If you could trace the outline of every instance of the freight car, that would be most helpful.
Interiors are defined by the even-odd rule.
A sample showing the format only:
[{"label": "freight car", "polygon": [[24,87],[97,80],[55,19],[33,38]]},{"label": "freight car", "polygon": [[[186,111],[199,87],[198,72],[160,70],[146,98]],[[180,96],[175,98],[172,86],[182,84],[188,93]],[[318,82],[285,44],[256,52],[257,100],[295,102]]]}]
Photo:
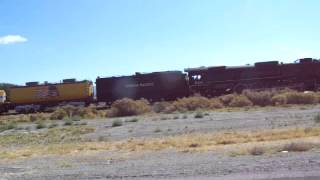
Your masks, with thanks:
[{"label": "freight car", "polygon": [[10,88],[11,97],[10,98],[10,102],[11,106],[15,108],[16,112],[21,113],[25,113],[44,110],[44,108],[51,106],[55,106],[64,103],[88,103],[92,102],[93,98],[93,86],[91,81],[77,81],[74,79],[67,79],[60,83],[48,83],[40,84],[37,82],[30,82],[23,86],[15,86]]},{"label": "freight car", "polygon": [[190,68],[185,70],[188,74],[189,82],[190,93],[198,93],[208,97],[236,92],[240,93],[245,89],[257,89],[257,90],[269,88],[285,88],[283,87],[299,90],[318,90],[320,83],[320,64],[319,60],[308,58],[304,58],[291,63],[284,64],[277,61],[261,62],[255,63],[252,67],[251,65],[234,67],[219,66],[213,67]]},{"label": "freight car", "polygon": [[188,83],[185,74],[180,71],[166,71],[164,72],[142,73],[136,73],[135,75],[129,76],[98,78],[96,79],[97,101],[100,102],[105,102],[109,104],[118,99],[124,98],[139,99],[143,98],[150,101],[173,100],[177,98],[188,96],[189,92]]}]

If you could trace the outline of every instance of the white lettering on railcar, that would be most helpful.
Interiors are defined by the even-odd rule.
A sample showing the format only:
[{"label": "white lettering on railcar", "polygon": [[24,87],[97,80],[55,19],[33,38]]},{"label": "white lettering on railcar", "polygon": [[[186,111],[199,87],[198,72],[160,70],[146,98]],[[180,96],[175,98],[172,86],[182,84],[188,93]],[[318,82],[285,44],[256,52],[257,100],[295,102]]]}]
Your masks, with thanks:
[{"label": "white lettering on railcar", "polygon": [[144,87],[150,87],[154,86],[154,83],[152,82],[150,83],[144,83],[130,84],[126,84],[125,87],[128,88]]},{"label": "white lettering on railcar", "polygon": [[51,85],[50,86],[38,87],[36,90],[36,98],[43,99],[53,97],[57,97],[59,96],[59,92],[57,86]]}]

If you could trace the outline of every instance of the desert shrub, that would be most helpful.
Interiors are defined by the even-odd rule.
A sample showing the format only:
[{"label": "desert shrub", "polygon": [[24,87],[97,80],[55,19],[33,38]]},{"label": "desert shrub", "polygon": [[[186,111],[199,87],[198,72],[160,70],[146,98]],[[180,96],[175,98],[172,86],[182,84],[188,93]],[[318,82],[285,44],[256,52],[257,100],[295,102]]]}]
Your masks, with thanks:
[{"label": "desert shrub", "polygon": [[296,142],[298,143],[292,143],[284,145],[282,149],[280,150],[283,151],[296,152],[300,152],[307,151],[313,148],[312,144],[308,143],[300,142]]},{"label": "desert shrub", "polygon": [[211,98],[210,101],[210,107],[214,109],[219,109],[224,107],[223,103],[219,100],[221,99],[215,98]]},{"label": "desert shrub", "polygon": [[18,126],[17,125],[15,122],[8,122],[10,123],[5,123],[0,125],[0,132],[2,132],[8,130],[14,129]]},{"label": "desert shrub", "polygon": [[229,106],[229,105],[233,99],[237,96],[239,95],[233,94],[227,94],[229,95],[224,95],[219,97],[219,99],[223,104],[225,106]]},{"label": "desert shrub", "polygon": [[118,100],[114,102],[111,106],[111,108],[108,114],[108,116],[115,117],[127,116],[138,115],[146,113],[151,111],[151,108],[148,101],[144,99],[138,100],[134,100],[127,98],[123,98],[125,99]]},{"label": "desert shrub", "polygon": [[244,92],[243,90],[243,95],[247,97],[254,105],[263,106],[273,105],[272,104],[272,97],[275,95],[273,91],[260,91],[260,92],[249,90],[245,90]]},{"label": "desert shrub", "polygon": [[112,127],[115,127],[122,126],[122,124],[123,124],[121,120],[114,120],[112,123]]},{"label": "desert shrub", "polygon": [[252,106],[253,104],[247,97],[243,95],[238,95],[240,96],[235,96],[229,104],[230,107],[241,107]]},{"label": "desert shrub", "polygon": [[81,108],[77,108],[73,113],[74,116],[77,116],[83,118],[94,118],[101,117],[104,115],[102,114],[96,109],[92,107],[83,107]]},{"label": "desert shrub", "polygon": [[45,123],[42,121],[38,121],[40,122],[37,122],[36,128],[38,129],[42,129],[47,127]]},{"label": "desert shrub", "polygon": [[85,118],[92,118],[101,117],[103,116],[101,112],[92,107],[79,107],[68,105],[66,106],[64,106],[56,108],[56,110],[51,114],[50,119],[54,120],[73,119],[77,119],[79,120]]},{"label": "desert shrub", "polygon": [[273,96],[271,100],[273,105],[283,105],[287,104],[287,96],[284,94],[281,94]]},{"label": "desert shrub", "polygon": [[162,101],[164,102],[157,102],[153,104],[152,108],[154,112],[159,113],[170,113],[174,111],[174,108],[172,104],[168,102]]},{"label": "desert shrub", "polygon": [[62,120],[67,118],[68,117],[68,113],[62,108],[58,108],[50,115],[50,119],[53,120]]},{"label": "desert shrub", "polygon": [[315,114],[314,120],[316,123],[320,123],[320,114],[319,112],[316,116]]},{"label": "desert shrub", "polygon": [[36,114],[32,114],[29,116],[29,120],[32,122],[38,121],[41,120],[46,120],[47,119],[44,115],[43,113],[38,113]]},{"label": "desert shrub", "polygon": [[57,123],[53,123],[49,125],[48,128],[53,128],[58,126],[58,124]]},{"label": "desert shrub", "polygon": [[314,93],[306,93],[292,92],[288,92],[290,93],[285,93],[285,94],[287,98],[287,103],[290,104],[314,104],[318,102],[318,99],[316,94]]},{"label": "desert shrub", "polygon": [[65,126],[69,126],[73,125],[73,121],[69,119],[67,120],[65,120],[64,125]]},{"label": "desert shrub", "polygon": [[137,118],[132,118],[134,119],[126,120],[126,122],[138,122],[140,120]]},{"label": "desert shrub", "polygon": [[161,131],[161,129],[159,128],[157,128],[153,131],[156,133],[162,132]]},{"label": "desert shrub", "polygon": [[174,108],[178,111],[183,112],[190,111],[194,111],[200,109],[210,109],[210,106],[211,104],[209,99],[205,97],[199,96],[194,96],[192,97],[182,98],[175,101],[173,103]]},{"label": "desert shrub", "polygon": [[194,116],[194,118],[203,118],[204,116],[204,114],[200,111],[196,112],[196,114]]},{"label": "desert shrub", "polygon": [[261,155],[263,155],[265,152],[264,148],[260,147],[255,147],[249,150],[249,154],[256,156]]},{"label": "desert shrub", "polygon": [[173,115],[173,119],[179,119],[181,117],[179,115],[175,115],[174,117]]}]

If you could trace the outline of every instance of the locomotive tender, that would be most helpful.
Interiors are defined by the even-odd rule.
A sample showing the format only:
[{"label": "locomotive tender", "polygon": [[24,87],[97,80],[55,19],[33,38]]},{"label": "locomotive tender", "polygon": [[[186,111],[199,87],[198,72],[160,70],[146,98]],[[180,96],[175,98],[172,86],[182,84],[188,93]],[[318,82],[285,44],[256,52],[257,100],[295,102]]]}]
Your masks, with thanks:
[{"label": "locomotive tender", "polygon": [[232,93],[240,93],[245,89],[261,90],[271,88],[290,88],[298,90],[318,90],[320,86],[320,61],[312,58],[297,59],[294,63],[279,63],[278,61],[258,62],[253,65],[239,66],[220,66],[191,68],[185,69],[185,73],[178,71],[170,71],[147,73],[137,73],[131,76],[109,77],[96,79],[96,99],[93,98],[93,86],[91,81],[75,81],[75,79],[67,79],[60,83],[48,83],[40,84],[36,82],[26,83],[26,86],[16,86],[10,88],[10,101],[5,101],[6,93],[0,90],[0,112],[6,112],[10,109],[16,109],[17,112],[28,112],[39,111],[48,106],[54,106],[69,103],[82,103],[87,104],[101,102],[108,104],[123,98],[139,99],[143,98],[152,101],[173,100],[195,94],[199,94],[209,97]]},{"label": "locomotive tender", "polygon": [[137,73],[132,76],[111,77],[105,78],[96,78],[97,101],[101,102],[105,102],[109,104],[118,99],[126,98],[136,99],[140,99],[142,98],[147,99],[150,101],[173,100],[177,98],[185,97],[189,94],[188,89],[189,91],[188,85],[185,74],[180,71],[167,71],[163,72],[143,73]]}]

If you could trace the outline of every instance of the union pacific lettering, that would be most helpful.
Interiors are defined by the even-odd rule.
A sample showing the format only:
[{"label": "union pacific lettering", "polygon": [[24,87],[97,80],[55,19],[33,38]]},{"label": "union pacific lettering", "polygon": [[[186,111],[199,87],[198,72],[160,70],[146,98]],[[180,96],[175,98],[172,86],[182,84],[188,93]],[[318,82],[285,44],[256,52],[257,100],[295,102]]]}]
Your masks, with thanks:
[{"label": "union pacific lettering", "polygon": [[128,88],[144,87],[153,87],[154,85],[154,83],[152,82],[150,83],[144,83],[130,84],[126,84],[125,87]]}]

